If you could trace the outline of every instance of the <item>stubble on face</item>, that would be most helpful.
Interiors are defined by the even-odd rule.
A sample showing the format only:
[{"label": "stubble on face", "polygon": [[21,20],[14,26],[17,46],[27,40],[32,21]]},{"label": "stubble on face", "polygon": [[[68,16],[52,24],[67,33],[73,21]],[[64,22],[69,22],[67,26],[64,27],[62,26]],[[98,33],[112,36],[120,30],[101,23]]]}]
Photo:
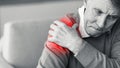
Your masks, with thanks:
[{"label": "stubble on face", "polygon": [[[85,17],[84,15],[85,19],[84,17],[85,21],[84,19],[85,23],[85,29],[88,34],[92,36],[96,36],[95,37],[100,35],[110,29],[110,25],[111,26],[115,23],[110,21],[113,21],[111,20],[108,22],[112,22],[107,24],[105,23],[109,21],[106,21],[102,24],[104,24],[104,27],[102,27],[102,30],[96,30],[100,27],[97,26],[101,23],[100,17],[101,18],[102,15],[108,15],[109,16],[114,14],[118,14],[118,11],[115,11],[116,9],[112,4],[110,0],[88,0],[86,4],[88,4],[86,6]],[[97,9],[101,11],[98,12],[101,12],[101,15],[96,13],[97,12],[93,9]],[[106,17],[105,21],[107,19]]]}]

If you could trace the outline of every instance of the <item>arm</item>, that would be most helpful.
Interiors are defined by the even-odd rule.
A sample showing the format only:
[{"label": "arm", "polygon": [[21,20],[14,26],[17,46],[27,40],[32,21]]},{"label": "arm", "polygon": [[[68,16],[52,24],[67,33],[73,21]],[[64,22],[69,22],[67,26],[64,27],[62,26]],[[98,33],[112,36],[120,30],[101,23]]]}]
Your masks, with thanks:
[{"label": "arm", "polygon": [[49,46],[45,45],[45,46],[42,53],[40,58],[38,64],[37,68],[66,68],[66,67],[68,63],[69,53],[70,52],[66,50],[66,51],[61,47],[60,46],[58,50],[58,48],[53,46]]},{"label": "arm", "polygon": [[[119,37],[120,34],[117,34],[113,41],[115,41],[112,46],[111,53],[111,57],[109,57],[99,51],[88,43],[86,41],[86,44],[81,50],[76,57],[79,61],[84,67],[95,68],[120,68],[120,35]],[[109,46],[108,44],[107,46]]]},{"label": "arm", "polygon": [[[85,41],[83,40],[79,37],[78,36],[75,30],[66,26],[65,24],[59,22],[55,22],[55,24],[59,25],[57,26],[52,26],[50,27],[57,30],[53,32],[50,32],[48,33],[54,37],[48,39],[48,40],[56,43],[63,47],[65,47],[72,51],[73,53],[77,55],[76,57],[81,64],[86,68],[86,67],[91,68],[120,68],[120,35],[119,37],[120,33],[116,35],[113,36],[116,36],[113,41],[115,41],[117,38],[117,41],[112,44],[111,55],[111,57],[109,57],[99,51],[91,45]],[[65,30],[60,30],[60,29],[64,29]],[[62,33],[62,36],[59,34]],[[105,45],[108,46],[110,45]]]}]

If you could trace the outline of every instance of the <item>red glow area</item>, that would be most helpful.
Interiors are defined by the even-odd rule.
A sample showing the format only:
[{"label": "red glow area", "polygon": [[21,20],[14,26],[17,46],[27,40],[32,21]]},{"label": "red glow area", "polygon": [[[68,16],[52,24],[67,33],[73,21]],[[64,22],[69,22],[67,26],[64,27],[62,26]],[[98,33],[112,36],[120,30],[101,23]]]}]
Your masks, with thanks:
[{"label": "red glow area", "polygon": [[[62,47],[57,44],[56,43],[47,41],[47,42],[46,46],[53,52],[58,55],[62,54],[66,54],[70,52],[69,51],[67,48]],[[66,16],[61,18],[60,21],[66,24],[67,26],[72,27],[73,24],[76,23],[73,17],[72,19],[72,16],[68,15],[67,15]],[[49,34],[48,37],[51,37]]]}]

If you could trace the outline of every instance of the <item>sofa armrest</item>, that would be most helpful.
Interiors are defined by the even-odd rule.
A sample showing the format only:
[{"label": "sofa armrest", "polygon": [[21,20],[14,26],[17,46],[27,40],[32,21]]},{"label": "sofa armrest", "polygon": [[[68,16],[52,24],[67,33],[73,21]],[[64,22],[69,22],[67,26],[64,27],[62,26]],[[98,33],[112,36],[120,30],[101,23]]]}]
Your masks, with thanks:
[{"label": "sofa armrest", "polygon": [[27,21],[11,22],[6,24],[4,30],[4,36],[5,40],[4,44],[5,43],[2,49],[3,56],[7,62],[18,68],[35,68],[37,65],[38,61],[43,49],[45,40],[47,39],[48,29],[49,31],[49,25],[54,21],[50,19],[50,20],[33,21]]},{"label": "sofa armrest", "polygon": [[3,58],[2,53],[2,47],[4,44],[4,39],[3,36],[0,40],[0,68],[15,68],[11,65]]},{"label": "sofa armrest", "polygon": [[2,51],[2,49],[3,41],[2,43],[3,39],[2,37],[0,40],[0,55]]}]

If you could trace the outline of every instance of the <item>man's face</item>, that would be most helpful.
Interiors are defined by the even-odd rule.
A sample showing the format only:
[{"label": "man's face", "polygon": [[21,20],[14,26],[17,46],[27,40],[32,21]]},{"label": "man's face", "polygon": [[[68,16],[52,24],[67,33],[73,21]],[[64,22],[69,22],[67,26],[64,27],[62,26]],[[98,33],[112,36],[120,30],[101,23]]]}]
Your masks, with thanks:
[{"label": "man's face", "polygon": [[85,29],[88,34],[94,37],[98,36],[105,32],[110,30],[114,24],[118,19],[120,15],[119,12],[119,10],[114,6],[113,5],[110,0],[88,0],[85,6],[86,10],[85,11],[85,17],[84,15],[85,19],[84,17],[85,23]]}]

